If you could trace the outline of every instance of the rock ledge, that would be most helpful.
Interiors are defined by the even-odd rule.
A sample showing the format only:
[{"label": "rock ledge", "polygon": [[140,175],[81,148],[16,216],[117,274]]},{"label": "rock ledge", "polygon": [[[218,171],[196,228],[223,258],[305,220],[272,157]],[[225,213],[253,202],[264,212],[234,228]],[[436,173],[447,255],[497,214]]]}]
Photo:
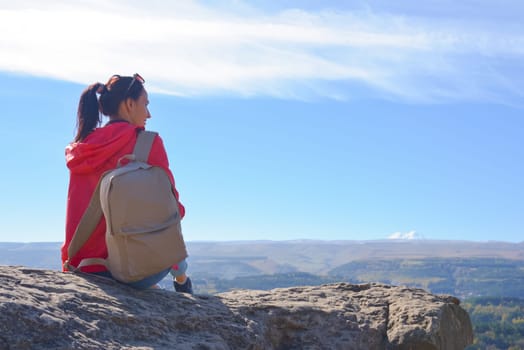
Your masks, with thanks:
[{"label": "rock ledge", "polygon": [[91,276],[20,267],[0,266],[0,349],[250,349],[254,350],[281,349],[450,349],[463,349],[473,341],[472,325],[468,315],[460,306],[457,299],[449,296],[437,296],[420,289],[376,284],[355,285],[342,283],[310,287],[281,288],[270,291],[238,290],[213,296],[191,296],[164,290],[137,291],[108,280]]}]

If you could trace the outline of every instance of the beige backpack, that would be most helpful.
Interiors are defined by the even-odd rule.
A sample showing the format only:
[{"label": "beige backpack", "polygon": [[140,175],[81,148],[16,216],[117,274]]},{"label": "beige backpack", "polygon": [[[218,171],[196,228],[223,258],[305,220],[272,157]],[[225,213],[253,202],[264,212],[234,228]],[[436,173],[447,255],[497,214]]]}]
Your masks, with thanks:
[{"label": "beige backpack", "polygon": [[[83,259],[76,268],[70,265],[67,260],[64,265],[67,269],[73,271],[88,265],[105,265],[115,279],[124,282],[135,282],[160,272],[188,257],[181,230],[179,208],[170,180],[163,168],[146,164],[152,144],[157,133],[142,130],[138,135],[133,154],[125,156],[120,159],[116,168],[103,174],[91,199],[90,203],[77,228],[68,249],[68,257],[72,258],[87,241],[103,215],[106,221],[106,241],[108,252],[108,259],[91,258]],[[126,165],[120,166],[122,159],[131,160]]]}]

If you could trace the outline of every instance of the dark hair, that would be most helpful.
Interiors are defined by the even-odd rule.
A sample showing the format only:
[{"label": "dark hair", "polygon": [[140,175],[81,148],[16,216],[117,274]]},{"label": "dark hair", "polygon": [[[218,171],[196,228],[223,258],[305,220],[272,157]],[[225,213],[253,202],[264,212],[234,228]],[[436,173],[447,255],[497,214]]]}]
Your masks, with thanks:
[{"label": "dark hair", "polygon": [[[101,117],[100,113],[107,116],[116,115],[120,106],[121,102],[129,98],[136,100],[140,97],[144,88],[141,82],[129,76],[125,76],[113,75],[105,85],[101,83],[96,83],[89,86],[82,92],[78,106],[77,117],[77,133],[74,139],[74,142],[82,141],[86,137],[98,126],[101,124]],[[97,99],[97,93],[101,95]]]}]

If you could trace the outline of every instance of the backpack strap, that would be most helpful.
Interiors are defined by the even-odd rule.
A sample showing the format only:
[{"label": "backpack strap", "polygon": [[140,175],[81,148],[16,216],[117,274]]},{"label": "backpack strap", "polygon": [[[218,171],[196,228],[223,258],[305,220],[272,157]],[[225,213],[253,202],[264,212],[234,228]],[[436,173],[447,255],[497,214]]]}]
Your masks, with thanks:
[{"label": "backpack strap", "polygon": [[68,247],[68,258],[64,263],[64,269],[68,271],[75,271],[79,269],[69,264],[69,260],[77,254],[78,252],[87,241],[98,224],[103,214],[100,202],[100,187],[101,181],[99,181],[87,208],[82,217],[76,229],[72,239]]},{"label": "backpack strap", "polygon": [[150,151],[155,138],[159,134],[155,132],[147,131],[144,130],[139,132],[137,136],[137,140],[134,148],[133,153],[135,156],[135,160],[140,162],[147,163],[149,156]]},{"label": "backpack strap", "polygon": [[[70,264],[69,260],[76,255],[81,248],[88,240],[100,221],[103,215],[100,200],[100,188],[105,172],[101,177],[91,198],[88,206],[79,223],[68,248],[68,258],[64,263],[64,270],[71,271],[76,271],[83,266],[98,264],[103,265],[107,267],[105,259],[93,258],[83,259],[76,268]],[[136,161],[147,163],[153,142],[158,133],[144,130],[138,133],[133,152]]]}]

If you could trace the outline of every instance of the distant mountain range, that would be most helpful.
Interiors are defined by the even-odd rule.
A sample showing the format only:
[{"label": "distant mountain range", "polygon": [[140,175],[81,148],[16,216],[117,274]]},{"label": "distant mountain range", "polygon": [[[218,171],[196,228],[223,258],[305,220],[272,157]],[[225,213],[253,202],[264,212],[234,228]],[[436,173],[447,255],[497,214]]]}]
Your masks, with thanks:
[{"label": "distant mountain range", "polygon": [[0,265],[18,265],[31,267],[51,269],[55,270],[61,268],[60,248],[62,243],[52,242],[24,243],[12,243],[0,242]]},{"label": "distant mountain range", "polygon": [[[441,258],[498,258],[514,260],[524,260],[524,242],[514,243],[492,241],[484,242],[440,240],[418,240],[335,241],[305,240],[283,241],[242,241],[212,242],[187,242],[190,263],[192,273],[216,276],[220,275],[227,279],[249,275],[300,272],[323,275],[338,267],[355,261],[368,260]],[[61,242],[11,243],[0,242],[0,265],[17,265],[53,269],[60,269],[60,252]]]}]

